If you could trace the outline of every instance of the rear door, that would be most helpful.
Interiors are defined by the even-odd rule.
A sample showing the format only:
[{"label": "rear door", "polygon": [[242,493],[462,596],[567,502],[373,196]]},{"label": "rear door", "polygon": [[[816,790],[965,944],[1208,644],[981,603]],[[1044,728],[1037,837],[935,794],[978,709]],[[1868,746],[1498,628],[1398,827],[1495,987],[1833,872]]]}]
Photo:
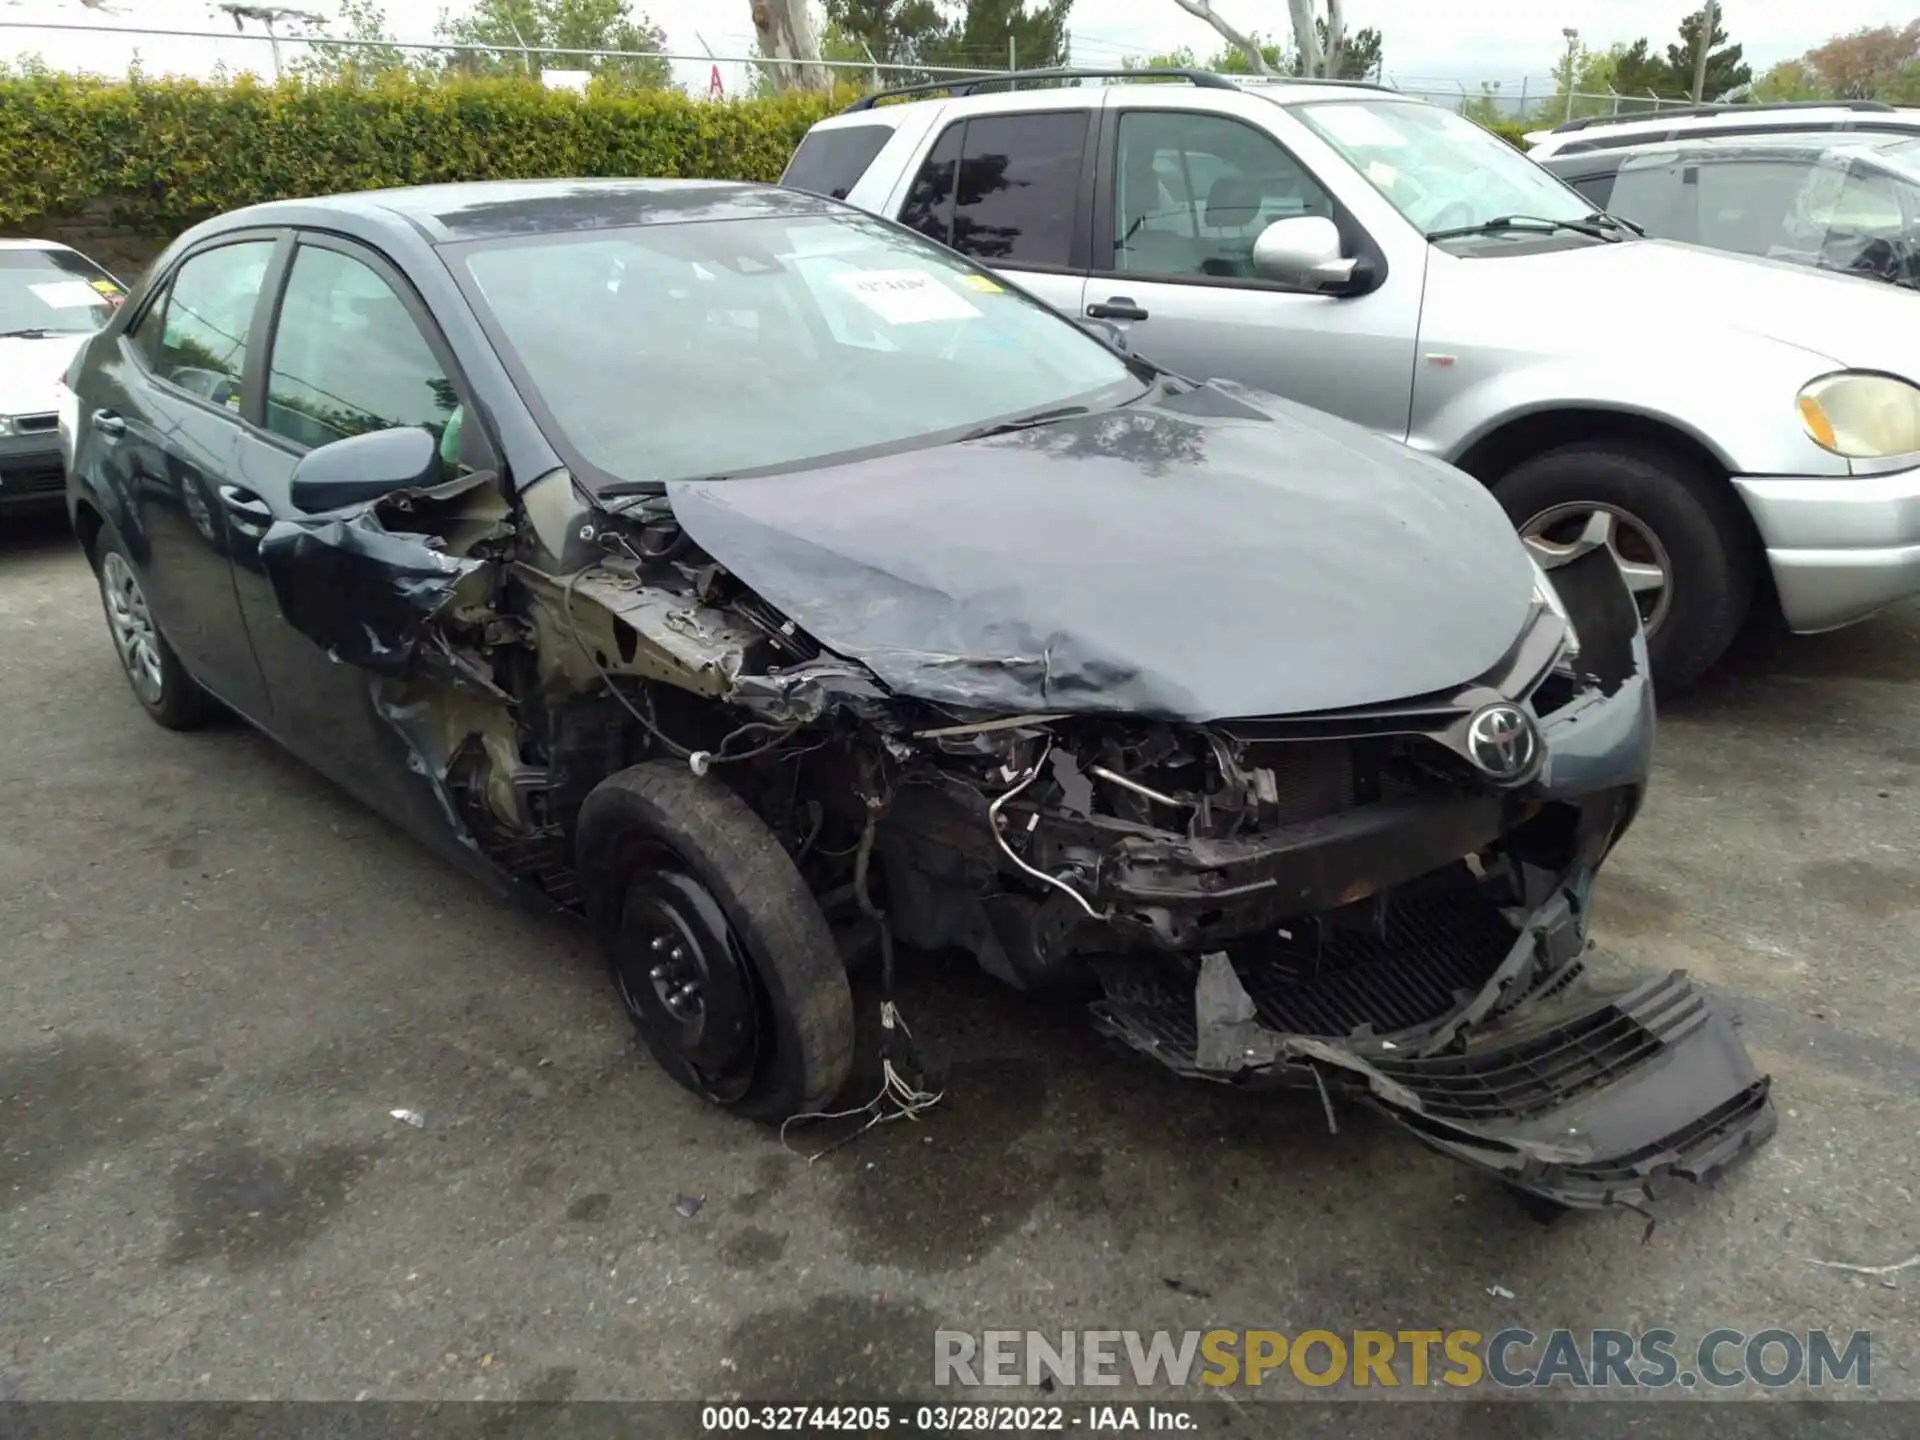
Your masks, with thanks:
[{"label": "rear door", "polygon": [[893,212],[902,223],[997,270],[1071,318],[1081,313],[1090,253],[1092,146],[1098,101],[1072,92],[1018,97],[1023,108],[969,112],[938,126],[893,202]]},{"label": "rear door", "polygon": [[271,703],[238,606],[229,557],[252,518],[231,508],[235,478],[244,472],[246,433],[240,411],[243,388],[258,349],[261,293],[280,239],[270,232],[240,232],[195,251],[182,260],[86,380],[91,417],[79,437],[74,466],[108,497],[113,522],[131,551],[157,624],[192,674],[218,697],[260,723],[269,724]]},{"label": "rear door", "polygon": [[[290,503],[293,468],[309,450],[348,436],[403,426],[420,426],[443,438],[455,414],[475,414],[443,340],[412,288],[381,255],[340,238],[302,233],[271,300],[259,383],[247,399],[252,426],[240,452],[245,502],[258,517],[234,548],[234,576],[266,681],[273,694],[284,742],[417,836],[464,860],[470,858],[458,844],[434,779],[422,773],[393,717],[405,687],[335,658],[286,622],[260,559],[259,542],[272,522],[305,518]],[[461,455],[472,457],[487,448],[478,423],[462,420]]]}]

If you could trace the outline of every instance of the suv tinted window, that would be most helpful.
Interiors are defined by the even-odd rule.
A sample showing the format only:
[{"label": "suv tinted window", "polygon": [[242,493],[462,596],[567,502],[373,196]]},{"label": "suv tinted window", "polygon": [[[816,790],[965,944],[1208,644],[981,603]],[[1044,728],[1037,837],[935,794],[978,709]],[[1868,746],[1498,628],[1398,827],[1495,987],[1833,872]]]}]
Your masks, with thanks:
[{"label": "suv tinted window", "polygon": [[267,239],[221,246],[188,258],[175,274],[166,300],[154,371],[161,378],[214,403],[238,409],[249,331],[274,243]]},{"label": "suv tinted window", "polygon": [[894,132],[886,125],[861,125],[812,131],[803,139],[782,176],[782,185],[844,200]]},{"label": "suv tinted window", "polygon": [[961,134],[966,125],[962,122],[950,126],[939,138],[913,181],[899,216],[901,222],[931,239],[946,245],[951,239],[954,169],[960,150]]},{"label": "suv tinted window", "polygon": [[419,426],[442,438],[457,403],[452,387],[422,333],[392,287],[366,264],[333,250],[303,245],[297,252],[283,299],[271,351],[266,420],[269,429],[309,448],[380,429]]},{"label": "suv tinted window", "polygon": [[978,116],[949,128],[934,148],[911,189],[900,218],[918,231],[979,259],[1012,265],[1065,266],[1070,263],[1071,241],[1088,121],[1085,111],[1055,111],[1039,114]]},{"label": "suv tinted window", "polygon": [[1333,203],[1316,181],[1272,139],[1249,126],[1227,118],[1199,113],[1136,111],[1121,116],[1115,177],[1115,270],[1178,277],[1252,277],[1252,242],[1267,225],[1280,219],[1304,215],[1333,216]]}]

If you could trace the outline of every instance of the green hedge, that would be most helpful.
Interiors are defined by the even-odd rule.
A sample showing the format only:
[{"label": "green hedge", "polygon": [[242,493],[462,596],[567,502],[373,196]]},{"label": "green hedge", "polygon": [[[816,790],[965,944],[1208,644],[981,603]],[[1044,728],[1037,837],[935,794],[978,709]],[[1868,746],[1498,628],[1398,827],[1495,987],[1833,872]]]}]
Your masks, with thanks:
[{"label": "green hedge", "polygon": [[1528,131],[1542,127],[1528,122],[1514,121],[1502,121],[1485,126],[1491,131],[1524,153],[1527,147],[1523,137]]},{"label": "green hedge", "polygon": [[364,86],[150,81],[106,82],[49,75],[0,79],[0,229],[20,231],[81,216],[138,233],[166,236],[210,215],[259,201],[348,190],[455,180],[557,176],[689,176],[773,180],[810,124],[850,96],[794,95],[713,103],[689,99],[679,92],[595,89],[586,96],[546,90],[527,80],[387,78]]},{"label": "green hedge", "polygon": [[[715,103],[690,99],[678,91],[634,91],[597,87],[586,96],[550,91],[525,80],[391,76],[367,85],[129,80],[110,82],[41,73],[0,78],[0,230],[27,231],[81,218],[138,235],[166,237],[207,216],[259,201],[331,192],[453,180],[555,176],[689,176],[774,180],[810,124],[852,96],[791,95]],[[1504,123],[1489,127],[1518,147],[1525,125]]]}]

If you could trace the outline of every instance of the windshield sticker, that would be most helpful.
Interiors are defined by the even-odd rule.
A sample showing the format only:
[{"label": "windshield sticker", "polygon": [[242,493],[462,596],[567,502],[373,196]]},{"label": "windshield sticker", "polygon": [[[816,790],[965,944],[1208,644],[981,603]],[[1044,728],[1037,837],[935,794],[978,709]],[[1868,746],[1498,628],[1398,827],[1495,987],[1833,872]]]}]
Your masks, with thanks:
[{"label": "windshield sticker", "polygon": [[889,324],[910,324],[979,318],[981,312],[963,298],[939,283],[928,272],[906,269],[860,271],[834,278],[858,300]]},{"label": "windshield sticker", "polygon": [[1403,148],[1407,141],[1395,126],[1371,110],[1355,103],[1342,103],[1315,107],[1313,119],[1338,144],[1349,147]]},{"label": "windshield sticker", "polygon": [[29,285],[31,292],[50,308],[59,309],[91,307],[102,305],[102,296],[91,284],[82,280],[63,281]]},{"label": "windshield sticker", "polygon": [[1366,173],[1375,184],[1383,188],[1391,188],[1399,178],[1399,172],[1392,166],[1378,160],[1369,162]]},{"label": "windshield sticker", "polygon": [[986,275],[967,274],[960,277],[962,283],[981,293],[996,294],[1005,293],[1004,288]]}]

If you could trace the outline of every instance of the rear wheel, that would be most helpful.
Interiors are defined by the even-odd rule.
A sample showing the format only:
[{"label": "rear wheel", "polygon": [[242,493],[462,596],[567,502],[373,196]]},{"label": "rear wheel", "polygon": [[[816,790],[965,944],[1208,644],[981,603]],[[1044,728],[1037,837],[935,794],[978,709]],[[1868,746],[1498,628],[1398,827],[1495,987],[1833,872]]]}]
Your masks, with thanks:
[{"label": "rear wheel", "polygon": [[212,697],[193,680],[154,622],[137,570],[118,537],[104,530],[99,540],[98,577],[104,609],[114,647],[133,692],[150,717],[168,729],[184,730],[199,727],[218,714],[220,707]]},{"label": "rear wheel", "polygon": [[1655,681],[1668,694],[1690,686],[1721,657],[1740,629],[1751,603],[1755,582],[1754,554],[1737,500],[1725,486],[1675,457],[1650,448],[1582,442],[1524,460],[1492,488],[1535,556],[1548,569],[1579,546],[1599,541],[1611,549],[1641,612]]},{"label": "rear wheel", "polygon": [[655,760],[611,775],[591,792],[580,812],[575,846],[586,902],[622,1002],[650,1052],[674,1080],[717,1105],[758,1120],[774,1121],[826,1106],[846,1081],[853,1050],[853,1009],[847,977],[827,922],[784,847],[745,802],[719,781],[695,776],[680,762]]}]

